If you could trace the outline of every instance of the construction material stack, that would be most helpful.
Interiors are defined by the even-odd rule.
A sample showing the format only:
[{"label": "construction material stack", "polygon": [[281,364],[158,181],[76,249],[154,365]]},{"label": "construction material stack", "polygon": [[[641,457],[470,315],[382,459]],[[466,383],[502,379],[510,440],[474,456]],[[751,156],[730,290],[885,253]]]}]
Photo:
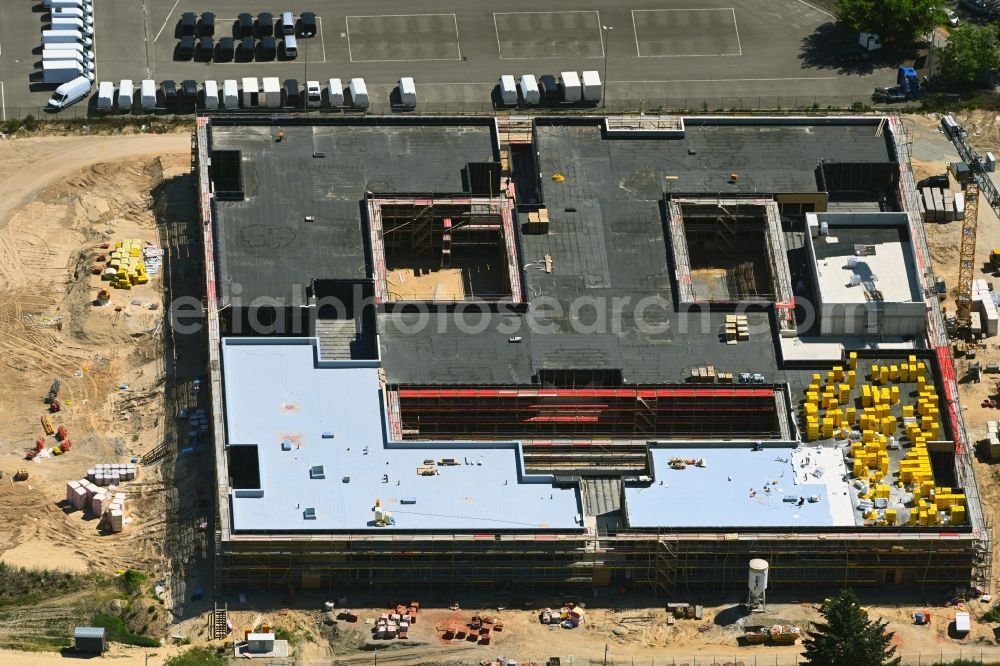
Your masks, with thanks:
[{"label": "construction material stack", "polygon": [[115,242],[115,248],[111,253],[106,269],[102,272],[102,279],[110,281],[110,287],[121,289],[130,289],[134,286],[148,283],[149,279],[144,261],[144,245],[139,239],[126,239]]},{"label": "construction material stack", "polygon": [[[913,526],[960,525],[965,523],[965,494],[956,489],[936,486],[928,447],[942,439],[940,400],[935,388],[926,378],[927,365],[912,354],[903,363],[871,363],[868,383],[863,382],[864,372],[859,370],[857,352],[851,352],[846,366],[835,366],[828,372],[825,383],[820,373],[813,374],[803,405],[807,440],[838,439],[847,441],[848,468],[852,470],[859,501],[856,506],[862,511],[865,524],[890,526],[906,524]],[[891,451],[899,451],[901,438],[909,442],[909,447],[905,455],[894,465]],[[856,408],[854,388],[860,386],[861,409]],[[901,427],[906,434],[898,435]]]}]

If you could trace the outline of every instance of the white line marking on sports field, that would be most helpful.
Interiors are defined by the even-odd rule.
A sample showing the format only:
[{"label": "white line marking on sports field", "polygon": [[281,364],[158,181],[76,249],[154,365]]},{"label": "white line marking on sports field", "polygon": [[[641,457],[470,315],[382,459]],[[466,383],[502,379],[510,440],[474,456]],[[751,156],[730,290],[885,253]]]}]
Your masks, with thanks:
[{"label": "white line marking on sports field", "polygon": [[[454,13],[429,13],[427,14],[397,14],[375,15],[358,15],[345,17],[346,33],[348,42],[349,58],[350,62],[419,62],[442,61],[450,61],[461,60],[461,51],[459,41],[457,18]],[[428,58],[406,59],[387,59],[383,60],[379,59],[364,59],[355,61],[353,58],[349,25],[350,19],[413,17],[423,17],[426,16],[452,16],[454,22],[455,30],[456,48],[459,56],[455,58]]]},{"label": "white line marking on sports field", "polygon": [[4,82],[0,82],[0,104],[2,104],[2,120],[6,121],[5,94]]},{"label": "white line marking on sports field", "polygon": [[323,59],[322,62],[326,64],[327,60],[325,50],[325,38],[322,21],[322,17],[317,17],[318,27],[319,32],[321,40],[321,47]]},{"label": "white line marking on sports field", "polygon": [[158,40],[159,37],[167,25],[173,12],[175,11],[180,1],[181,0],[176,0],[173,6],[165,19],[163,24],[158,32],[154,38],[154,42]]},{"label": "white line marking on sports field", "polygon": [[530,11],[508,12],[493,12],[493,18],[497,34],[498,48],[500,55],[500,60],[536,60],[545,59],[564,58],[564,55],[548,56],[512,57],[504,57],[502,51],[497,20],[498,15],[542,14],[571,14],[575,13],[588,14],[593,13],[596,18],[596,28],[598,35],[602,53],[598,56],[576,56],[582,58],[604,58],[605,54],[604,45],[604,36],[602,31],[601,22],[599,11],[595,10],[564,10],[562,11],[550,10],[548,11]]},{"label": "white line marking on sports field", "polygon": [[836,15],[811,3],[804,0],[797,0],[801,3],[831,18],[836,19]]},{"label": "white line marking on sports field", "polygon": [[738,31],[738,23],[736,17],[734,8],[729,8],[732,12],[733,16],[733,23],[738,45],[739,55],[742,56],[742,49]]},{"label": "white line marking on sports field", "polygon": [[[742,52],[734,8],[726,8],[702,8],[680,9],[636,9],[630,10],[632,15],[633,23],[633,28],[636,39],[637,53],[637,57],[644,58],[679,58],[702,57],[723,57],[742,56]],[[725,11],[727,10],[731,11],[733,16],[733,25],[738,44],[739,53],[686,54],[642,55],[640,50],[635,20],[635,12],[661,12],[682,11],[686,12],[703,11]]]}]

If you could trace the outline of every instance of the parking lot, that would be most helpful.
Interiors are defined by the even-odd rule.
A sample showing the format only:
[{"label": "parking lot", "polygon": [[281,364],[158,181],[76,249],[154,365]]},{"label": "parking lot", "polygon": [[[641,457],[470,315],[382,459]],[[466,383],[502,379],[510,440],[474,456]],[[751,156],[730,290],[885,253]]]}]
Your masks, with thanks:
[{"label": "parking lot", "polygon": [[[406,74],[416,79],[421,102],[487,102],[500,74],[557,74],[564,69],[601,71],[608,99],[653,99],[715,97],[869,95],[875,85],[890,85],[894,74],[888,69],[861,76],[807,66],[801,58],[804,39],[832,17],[801,0],[600,0],[586,7],[564,0],[556,0],[539,9],[538,3],[520,0],[488,8],[447,0],[434,4],[433,11],[415,12],[413,4],[399,0],[346,0],[335,3],[305,0],[282,6],[267,0],[224,0],[208,3],[203,0],[94,0],[97,80],[226,80],[248,76],[311,79],[366,77],[374,104],[386,102],[393,83]],[[278,53],[274,58],[219,62],[215,57],[178,59],[178,23],[184,12],[215,12],[214,45],[224,36],[234,36],[234,24],[241,13],[271,12],[276,20],[283,11],[316,12],[317,35],[299,40],[295,59],[282,58],[278,35]],[[2,3],[0,7],[0,114],[43,106],[54,87],[39,81],[40,33],[46,14],[40,4]]]}]

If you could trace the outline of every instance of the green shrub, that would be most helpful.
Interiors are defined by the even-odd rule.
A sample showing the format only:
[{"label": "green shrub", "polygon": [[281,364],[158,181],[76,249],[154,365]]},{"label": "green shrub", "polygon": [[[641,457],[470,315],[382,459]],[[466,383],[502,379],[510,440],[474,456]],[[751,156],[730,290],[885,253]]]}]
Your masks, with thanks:
[{"label": "green shrub", "polygon": [[174,656],[166,660],[165,666],[226,666],[227,662],[225,657],[205,647],[197,647]]},{"label": "green shrub", "polygon": [[92,626],[105,628],[107,640],[116,642],[144,647],[159,647],[161,643],[158,639],[134,633],[121,618],[107,613],[97,613],[91,621]]},{"label": "green shrub", "polygon": [[143,573],[133,569],[127,569],[118,579],[118,586],[127,596],[132,597],[137,596],[141,591],[141,586],[147,581],[148,577]]}]

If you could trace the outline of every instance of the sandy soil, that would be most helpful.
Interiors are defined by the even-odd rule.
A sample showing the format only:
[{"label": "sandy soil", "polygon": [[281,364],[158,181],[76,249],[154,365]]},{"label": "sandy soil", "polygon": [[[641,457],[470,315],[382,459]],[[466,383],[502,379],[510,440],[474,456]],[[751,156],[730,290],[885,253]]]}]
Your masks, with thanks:
[{"label": "sandy soil", "polygon": [[436,298],[443,301],[455,301],[465,299],[465,291],[462,270],[457,268],[447,268],[431,271],[426,271],[418,276],[412,268],[395,268],[387,271],[386,276],[386,285],[391,298],[397,300]]},{"label": "sandy soil", "polygon": [[[947,162],[957,160],[958,156],[950,142],[939,130],[940,116],[908,116],[906,122],[912,142],[915,176],[919,179],[928,175],[943,173]],[[985,437],[987,421],[1000,419],[1000,410],[981,406],[986,397],[997,397],[997,375],[985,375],[981,383],[972,383],[968,377],[969,359],[957,355],[956,366],[964,418],[970,442],[976,442]],[[935,275],[946,280],[950,292],[943,306],[953,313],[956,292],[961,221],[945,223],[927,223],[925,227]],[[980,268],[975,278],[996,282],[986,266],[991,249],[1000,247],[1000,220],[982,195],[979,200],[976,254],[977,264]],[[989,150],[1000,155],[1000,116],[994,113],[973,111],[957,114],[957,120],[968,130],[970,143],[982,154]],[[974,464],[984,509],[991,524],[996,525],[1000,518],[1000,471],[995,465],[978,460]],[[994,338],[987,338],[984,345],[977,351],[976,361],[985,366],[991,362],[1000,362],[1000,347]],[[1000,588],[1000,549],[994,548],[991,592],[996,593]],[[952,180],[952,190],[958,189]]]},{"label": "sandy soil", "polygon": [[[167,486],[158,466],[142,466],[138,479],[118,488],[126,493],[129,524],[121,534],[101,535],[96,519],[63,506],[66,481],[83,477],[97,462],[125,462],[157,446],[164,439],[163,274],[151,276],[150,283],[128,291],[113,290],[113,307],[95,307],[92,302],[103,283],[91,271],[103,244],[122,238],[141,238],[160,245],[152,194],[157,184],[190,170],[190,134],[100,137],[43,137],[0,141],[0,387],[0,516],[0,560],[20,566],[106,573],[132,566],[156,578],[173,568],[164,551]],[[51,415],[56,426],[66,425],[74,448],[62,456],[25,461],[25,453],[43,433],[39,419],[46,410],[43,398],[56,377],[62,382],[60,413]],[[50,607],[24,610],[26,623],[34,612],[52,621],[71,610],[62,599]],[[29,471],[28,481],[14,483],[11,475],[20,468]],[[0,622],[0,638],[18,631],[4,622]],[[55,445],[54,437],[47,437],[47,449]]]}]

